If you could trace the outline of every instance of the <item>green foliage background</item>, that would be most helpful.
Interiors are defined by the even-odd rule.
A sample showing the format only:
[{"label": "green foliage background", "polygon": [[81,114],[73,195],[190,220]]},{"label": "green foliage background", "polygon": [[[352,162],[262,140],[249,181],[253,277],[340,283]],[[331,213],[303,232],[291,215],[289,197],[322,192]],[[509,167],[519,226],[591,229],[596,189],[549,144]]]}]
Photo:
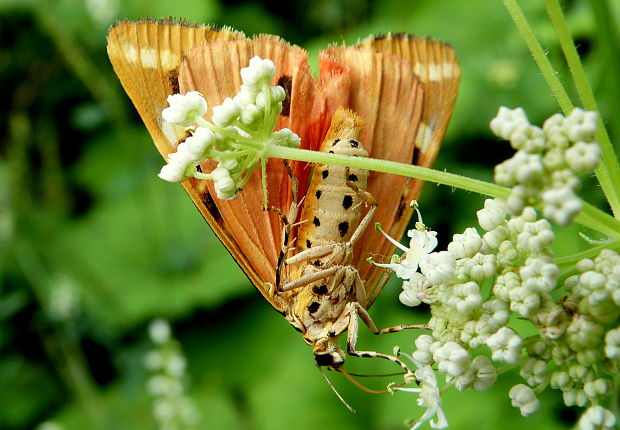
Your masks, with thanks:
[{"label": "green foliage background", "polygon": [[[370,395],[355,389],[339,375],[329,375],[344,397],[361,413],[354,417],[340,404],[314,367],[312,353],[290,326],[261,299],[179,187],[156,178],[162,162],[114,75],[105,53],[107,27],[117,19],[176,16],[190,21],[229,25],[250,35],[262,32],[277,34],[308,49],[313,55],[329,42],[354,41],[371,33],[403,31],[451,42],[459,55],[463,77],[456,110],[436,168],[491,181],[492,166],[510,156],[509,146],[491,136],[487,125],[500,106],[525,107],[532,122],[539,124],[558,109],[500,0],[323,0],[288,2],[226,0],[38,0],[0,0],[0,150],[0,429],[26,429],[51,420],[68,429],[155,429],[142,358],[150,346],[145,328],[154,317],[169,319],[188,359],[189,392],[202,417],[198,428],[239,429],[403,429],[403,419],[422,414],[413,395]],[[592,5],[605,0],[566,0],[565,11],[613,137],[618,135],[618,71],[617,34],[602,31],[620,18],[619,2],[610,1],[611,16],[593,14]],[[580,411],[564,408],[557,393],[543,396],[541,411],[526,421],[511,406],[506,392],[519,376],[513,374],[486,393],[448,393],[444,399],[451,429],[568,428]],[[440,232],[444,246],[454,234],[475,223],[475,211],[482,206],[483,197],[428,184],[421,200],[425,223]],[[388,286],[371,313],[379,326],[425,321],[425,313],[400,306],[397,282]],[[565,66],[541,1],[521,0],[521,4],[555,64],[563,71]],[[411,333],[374,338],[364,332],[358,345],[388,352],[398,343],[405,352],[412,349]],[[57,289],[73,291],[78,303],[60,319],[51,303]],[[573,227],[557,240],[558,255],[585,247]],[[368,374],[394,370],[385,364],[351,359],[351,367]],[[601,205],[601,195],[586,181],[586,200]],[[387,381],[370,381],[369,386],[384,387]]]}]

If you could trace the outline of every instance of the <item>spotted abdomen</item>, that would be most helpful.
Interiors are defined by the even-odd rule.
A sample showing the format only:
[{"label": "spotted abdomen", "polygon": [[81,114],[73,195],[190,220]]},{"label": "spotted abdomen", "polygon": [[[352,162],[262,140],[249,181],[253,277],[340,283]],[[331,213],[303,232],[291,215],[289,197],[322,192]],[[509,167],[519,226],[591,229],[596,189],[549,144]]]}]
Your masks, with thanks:
[{"label": "spotted abdomen", "polygon": [[[360,222],[363,206],[360,201],[360,191],[365,191],[367,186],[368,170],[318,164],[314,168],[312,179],[303,206],[301,217],[302,223],[299,228],[298,233],[297,249],[301,251],[318,246],[348,241]],[[321,146],[320,151],[343,155],[368,157],[368,153],[364,150],[358,140],[362,129],[362,120],[356,114],[346,110],[337,110],[332,119],[332,126]]]}]

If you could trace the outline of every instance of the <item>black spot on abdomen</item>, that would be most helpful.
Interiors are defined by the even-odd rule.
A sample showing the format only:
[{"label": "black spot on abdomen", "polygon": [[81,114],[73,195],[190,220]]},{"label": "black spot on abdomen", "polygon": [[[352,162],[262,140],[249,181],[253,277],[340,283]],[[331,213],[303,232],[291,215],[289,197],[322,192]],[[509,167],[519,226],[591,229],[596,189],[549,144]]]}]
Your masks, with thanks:
[{"label": "black spot on abdomen", "polygon": [[312,302],[307,308],[308,312],[311,313],[315,313],[320,307],[320,303],[318,302]]},{"label": "black spot on abdomen", "polygon": [[345,221],[338,224],[338,228],[340,236],[343,237],[346,235],[349,229],[349,223]]},{"label": "black spot on abdomen", "polygon": [[320,221],[318,217],[314,217],[313,222],[314,225],[318,227],[319,225],[320,227]]},{"label": "black spot on abdomen", "polygon": [[315,286],[312,288],[312,292],[316,295],[323,295],[327,293],[328,291],[327,285],[323,284],[320,286]]},{"label": "black spot on abdomen", "polygon": [[351,174],[348,176],[348,180],[352,182],[357,182],[358,180],[358,179],[357,175],[353,174]]},{"label": "black spot on abdomen", "polygon": [[329,171],[330,170],[326,169],[322,171],[322,178],[325,179],[329,176]]},{"label": "black spot on abdomen", "polygon": [[342,202],[342,205],[345,210],[347,210],[352,206],[353,200],[353,199],[351,195],[345,195]]},{"label": "black spot on abdomen", "polygon": [[316,198],[319,199],[320,199],[322,192],[321,190],[317,190],[315,194]]}]

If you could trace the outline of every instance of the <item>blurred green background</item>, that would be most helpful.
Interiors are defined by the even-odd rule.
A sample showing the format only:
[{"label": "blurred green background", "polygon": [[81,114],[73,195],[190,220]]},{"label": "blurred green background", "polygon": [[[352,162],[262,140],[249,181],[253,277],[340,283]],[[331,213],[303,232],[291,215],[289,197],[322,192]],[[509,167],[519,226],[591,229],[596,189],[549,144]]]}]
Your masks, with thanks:
[{"label": "blurred green background", "polygon": [[[169,320],[188,360],[188,392],[201,418],[195,428],[246,429],[404,429],[402,420],[422,414],[413,395],[371,395],[356,389],[339,375],[329,375],[342,395],[361,413],[356,417],[343,407],[315,369],[311,351],[289,325],[265,303],[211,232],[180,186],[157,179],[162,161],[113,72],[105,52],[107,28],[118,19],[174,16],[197,22],[228,25],[250,34],[272,32],[315,53],[331,41],[354,41],[371,33],[401,31],[438,38],[454,45],[464,73],[456,110],[436,168],[491,181],[493,166],[511,155],[508,145],[491,136],[487,125],[501,105],[525,108],[533,124],[539,124],[558,109],[500,0],[316,0],[312,1],[168,0],[0,0],[0,90],[6,103],[0,107],[0,429],[51,429],[157,429],[146,387],[145,353],[152,348],[147,333],[148,322],[160,316]],[[604,0],[564,1],[565,11],[613,138],[618,135],[618,35],[605,24],[619,22],[619,2],[609,1],[610,13],[600,14]],[[511,405],[506,393],[519,375],[504,378],[488,393],[449,393],[443,398],[451,429],[571,428],[580,411],[563,407],[558,392],[541,396],[542,410],[526,421]],[[483,197],[428,184],[421,200],[425,223],[439,231],[443,247],[456,233],[473,224]],[[428,315],[398,303],[398,284],[389,284],[371,312],[379,327],[424,320]],[[554,34],[540,0],[521,0],[521,4],[565,82],[569,82]],[[376,338],[363,331],[358,345],[388,352],[397,344],[405,351],[412,350],[411,334],[398,334]],[[573,228],[558,237],[557,248],[562,255],[586,247]],[[394,371],[388,364],[350,359],[351,368],[368,373]],[[585,195],[590,202],[603,205],[593,179],[586,178]],[[369,385],[385,388],[386,380],[370,381]]]}]

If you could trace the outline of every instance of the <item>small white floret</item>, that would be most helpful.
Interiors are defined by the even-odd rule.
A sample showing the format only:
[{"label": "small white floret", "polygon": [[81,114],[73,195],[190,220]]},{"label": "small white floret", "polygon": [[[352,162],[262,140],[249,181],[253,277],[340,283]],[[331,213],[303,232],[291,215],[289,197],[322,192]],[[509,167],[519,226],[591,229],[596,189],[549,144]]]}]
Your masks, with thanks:
[{"label": "small white floret", "polygon": [[197,118],[203,116],[207,110],[207,103],[203,96],[198,91],[190,91],[184,95],[176,94],[168,96],[167,100],[170,106],[167,108],[163,109],[162,114],[163,119],[170,123],[188,126],[195,124]]},{"label": "small white floret", "polygon": [[238,193],[235,183],[231,176],[229,171],[223,167],[219,166],[211,172],[212,180],[213,178],[215,190],[218,198],[230,200],[236,198]]},{"label": "small white floret", "polygon": [[522,384],[518,384],[511,388],[509,395],[512,401],[512,406],[519,408],[522,416],[528,416],[537,411],[540,405],[535,393],[530,387]]},{"label": "small white floret", "polygon": [[488,338],[486,343],[492,352],[492,359],[496,361],[503,361],[509,363],[517,363],[521,354],[522,340],[511,328],[503,327]]},{"label": "small white floret", "polygon": [[449,251],[442,251],[440,252],[434,252],[424,255],[420,258],[420,269],[428,281],[432,285],[438,285],[449,281],[454,276],[456,265],[456,259]]},{"label": "small white floret", "polygon": [[243,84],[249,87],[254,88],[269,84],[275,75],[275,66],[273,61],[256,56],[249,60],[249,67],[242,68],[240,72]]},{"label": "small white floret", "polygon": [[241,109],[239,105],[231,98],[226,98],[222,104],[213,108],[212,120],[215,125],[222,127],[226,127],[233,124],[237,119],[241,113]]},{"label": "small white floret", "polygon": [[168,322],[162,319],[155,319],[149,326],[149,334],[152,341],[157,344],[162,344],[168,341],[171,337],[171,330]]},{"label": "small white floret", "polygon": [[612,430],[616,428],[617,419],[613,413],[599,405],[595,405],[587,409],[580,419],[578,425],[579,430]]}]

